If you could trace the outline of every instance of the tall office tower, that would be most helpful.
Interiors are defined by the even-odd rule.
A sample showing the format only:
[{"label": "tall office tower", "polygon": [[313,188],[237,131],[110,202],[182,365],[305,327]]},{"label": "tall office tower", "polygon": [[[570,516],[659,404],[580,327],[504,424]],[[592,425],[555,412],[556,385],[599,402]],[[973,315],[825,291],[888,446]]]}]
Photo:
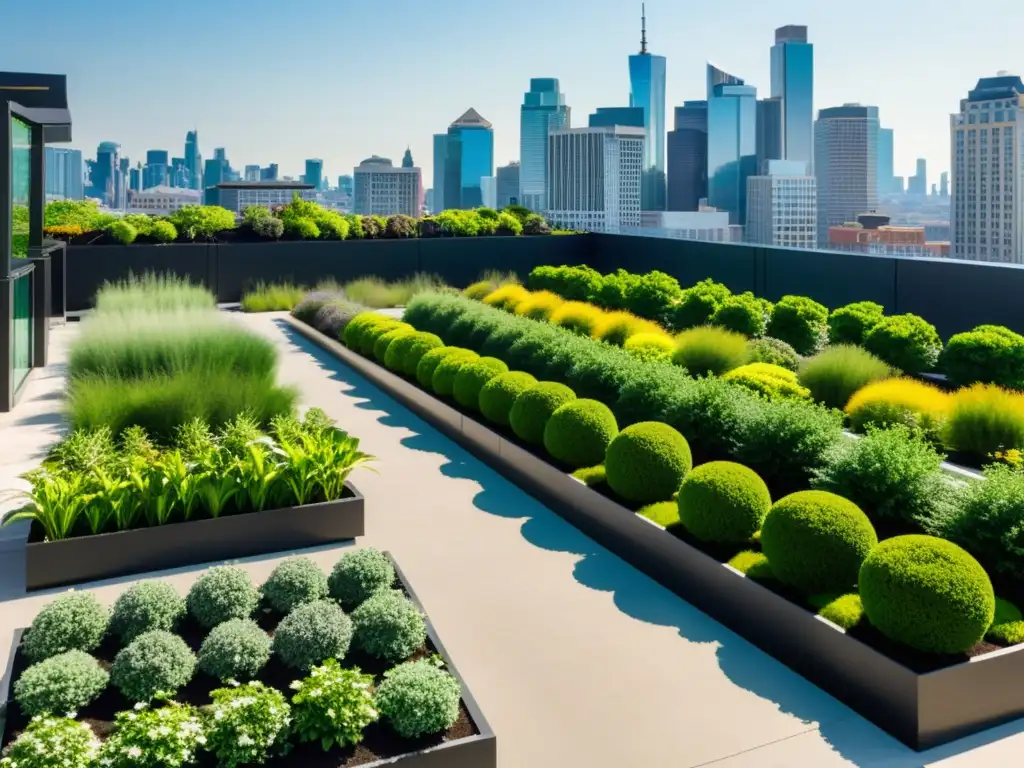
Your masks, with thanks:
[{"label": "tall office tower", "polygon": [[772,97],[758,100],[756,118],[757,163],[756,167],[759,174],[767,161],[784,159],[784,103],[780,97]]},{"label": "tall office tower", "polygon": [[120,172],[120,145],[114,142],[103,142],[98,145],[96,159],[92,165],[90,175],[91,187],[89,191],[90,196],[99,199],[102,204],[110,208],[117,208],[118,190],[117,177]]},{"label": "tall office tower", "polygon": [[617,125],[639,127],[645,127],[645,113],[642,107],[599,107],[588,118],[588,127],[608,127]]},{"label": "tall office tower", "polygon": [[799,25],[786,25],[775,30],[775,42],[771,50],[771,96],[782,100],[782,158],[805,162],[809,173],[813,173],[814,154],[813,109],[814,64],[813,45],[808,42],[807,27]]},{"label": "tall office tower", "polygon": [[701,200],[707,198],[708,105],[706,101],[685,101],[682,107],[675,107],[674,128],[667,136],[667,210],[672,211],[697,211]]},{"label": "tall office tower", "polygon": [[447,151],[447,133],[433,134],[433,202],[432,213],[438,213],[445,209],[444,193],[445,175],[445,162]]},{"label": "tall office tower", "polygon": [[877,158],[879,119],[877,107],[853,104],[820,110],[815,127],[815,157],[814,172],[817,179],[818,199],[818,243],[828,243],[828,227],[856,221],[858,215],[874,211],[878,204]]},{"label": "tall office tower", "polygon": [[184,158],[177,157],[171,159],[170,186],[176,188],[189,188],[189,176],[187,166]]},{"label": "tall office tower", "polygon": [[278,164],[272,163],[265,167],[261,168],[260,175],[260,181],[277,181],[279,175]]},{"label": "tall office tower", "polygon": [[169,152],[160,150],[148,150],[146,156],[146,162],[144,172],[141,180],[142,188],[147,189],[158,186],[167,186],[170,174]]},{"label": "tall office tower", "polygon": [[185,164],[188,171],[188,188],[199,190],[203,189],[202,171],[203,167],[203,162],[199,147],[198,129],[186,133],[185,150]]},{"label": "tall office tower", "polygon": [[1019,76],[1000,71],[995,77],[981,78],[965,99],[961,99],[959,113],[951,115],[951,254],[955,258],[1020,264],[1024,262],[1024,90],[1024,83]]},{"label": "tall office tower", "polygon": [[496,206],[501,209],[509,205],[519,204],[520,172],[521,167],[519,162],[513,161],[507,165],[498,167],[496,171]]},{"label": "tall office tower", "polygon": [[877,166],[877,183],[879,200],[884,195],[896,193],[894,185],[894,134],[893,129],[880,127],[878,131]]},{"label": "tall office tower", "polygon": [[666,159],[665,148],[666,126],[665,116],[666,102],[666,57],[649,54],[647,47],[645,6],[642,2],[642,27],[640,53],[629,56],[630,92],[630,106],[642,108],[644,112],[644,126],[646,134],[643,187],[643,210],[666,210]]},{"label": "tall office tower", "polygon": [[497,205],[496,182],[496,176],[481,177],[481,189],[483,201],[483,205],[488,208],[495,209]]},{"label": "tall office tower", "polygon": [[925,158],[918,158],[916,162],[916,174],[909,178],[907,192],[909,195],[925,196],[928,190],[927,181],[927,166]]},{"label": "tall office tower", "polygon": [[318,190],[322,187],[323,171],[323,159],[307,159],[305,162],[305,173],[302,179],[305,183],[313,185]]},{"label": "tall office tower", "polygon": [[637,228],[641,224],[642,180],[645,157],[646,128],[632,126],[603,126],[582,128],[567,128],[552,133],[549,138],[547,209],[544,214],[555,226],[596,232],[617,232],[624,228]]},{"label": "tall office tower", "polygon": [[481,178],[493,175],[493,132],[491,124],[471,108],[448,127],[444,168],[444,188],[443,201],[446,209],[470,209],[483,205]]},{"label": "tall office tower", "polygon": [[553,131],[568,127],[571,123],[571,113],[560,90],[559,81],[555,78],[531,78],[530,90],[524,94],[520,117],[521,124],[520,145],[520,189],[518,195],[522,204],[534,211],[544,210],[547,179],[547,157],[548,137]]},{"label": "tall office tower", "polygon": [[260,166],[257,164],[249,164],[244,166],[244,181],[260,181]]},{"label": "tall office tower", "polygon": [[129,173],[128,188],[133,192],[141,192],[143,188],[143,181],[145,170],[140,163],[137,167],[129,169]]},{"label": "tall office tower", "polygon": [[707,71],[708,135],[707,161],[708,203],[719,210],[729,212],[730,225],[743,225],[746,213],[747,177],[757,174],[757,99],[756,88],[746,85],[744,81],[708,63]]},{"label": "tall office tower", "polygon": [[415,164],[411,153],[411,149],[407,146],[407,148],[403,156],[401,168],[414,168]]},{"label": "tall office tower", "polygon": [[944,198],[949,197],[949,172],[943,172],[940,174],[939,195]]},{"label": "tall office tower", "polygon": [[342,175],[338,177],[338,188],[341,193],[351,197],[354,192],[354,178],[350,175]]},{"label": "tall office tower", "polygon": [[84,174],[82,154],[80,150],[68,149],[46,146],[44,150],[45,162],[45,194],[48,198],[74,200],[81,200],[84,195]]},{"label": "tall office tower", "polygon": [[125,209],[127,205],[127,195],[129,176],[129,172],[131,165],[129,157],[120,157],[119,171],[116,175],[116,200],[115,207],[119,210]]},{"label": "tall office tower", "polygon": [[354,188],[353,209],[356,214],[387,216],[399,214],[415,217],[419,216],[422,186],[420,169],[413,167],[394,167],[390,159],[377,156],[373,156],[361,162],[354,170]]},{"label": "tall office tower", "polygon": [[805,162],[773,159],[762,164],[759,175],[748,177],[746,231],[747,241],[758,244],[813,249],[817,247],[817,202],[815,177],[808,176]]}]

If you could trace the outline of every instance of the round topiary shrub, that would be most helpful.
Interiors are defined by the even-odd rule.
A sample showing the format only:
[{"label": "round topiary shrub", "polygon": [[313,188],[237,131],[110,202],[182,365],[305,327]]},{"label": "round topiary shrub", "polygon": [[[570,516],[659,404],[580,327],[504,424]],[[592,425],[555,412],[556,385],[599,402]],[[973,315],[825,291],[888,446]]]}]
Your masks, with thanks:
[{"label": "round topiary shrub", "polygon": [[383,360],[385,367],[394,372],[398,373],[402,373],[402,364],[405,354],[418,332],[414,331],[397,337],[392,343],[388,344]]},{"label": "round topiary shrub", "polygon": [[366,548],[347,553],[342,556],[334,567],[329,577],[329,595],[347,608],[356,607],[374,594],[388,589],[395,583],[396,573],[392,563],[384,553],[374,548]]},{"label": "round topiary shrub", "polygon": [[378,342],[381,337],[395,330],[406,330],[411,332],[415,330],[412,326],[392,318],[385,317],[382,321],[375,322],[367,327],[361,334],[360,351],[365,357],[375,357],[375,350]]},{"label": "round topiary shrub", "polygon": [[378,337],[374,344],[373,350],[373,354],[377,361],[383,364],[385,363],[388,349],[392,343],[400,338],[413,334],[416,331],[410,327],[406,328],[398,328],[389,331]]},{"label": "round topiary shrub", "polygon": [[431,381],[431,385],[435,394],[445,397],[452,397],[456,378],[463,366],[480,358],[478,354],[469,350],[465,350],[465,354],[449,355],[439,362],[434,371]]},{"label": "round topiary shrub", "polygon": [[114,604],[110,621],[110,630],[119,636],[123,643],[127,643],[145,632],[155,630],[172,631],[177,623],[186,613],[186,602],[169,583],[157,581],[136,583],[120,595]]},{"label": "round topiary shrub", "polygon": [[942,355],[943,368],[950,382],[961,387],[977,383],[993,384],[1018,391],[1024,390],[1024,337],[1002,326],[982,325],[969,332],[956,334],[950,338]]},{"label": "round topiary shrub", "polygon": [[801,400],[809,398],[811,391],[799,384],[796,373],[780,366],[766,363],[748,363],[726,373],[722,378],[747,389],[768,400],[793,399]]},{"label": "round topiary shrub", "polygon": [[676,340],[676,348],[672,357],[673,363],[683,367],[693,376],[702,376],[709,375],[719,376],[743,364],[747,356],[747,339],[740,334],[713,326],[705,326],[691,329],[680,334]]},{"label": "round topiary shrub", "polygon": [[827,308],[821,304],[806,297],[788,295],[782,298],[774,307],[767,331],[768,336],[788,342],[799,354],[806,355],[813,354],[823,347],[827,338],[827,322],[829,315]]},{"label": "round topiary shrub", "polygon": [[23,637],[21,649],[30,660],[39,661],[72,650],[92,651],[98,647],[107,631],[109,622],[109,610],[90,593],[71,591],[59,597],[42,608]]},{"label": "round topiary shrub", "polygon": [[516,436],[528,443],[539,445],[543,443],[545,427],[555,411],[562,406],[576,399],[576,395],[570,387],[556,382],[541,382],[518,395],[509,413],[509,423]]},{"label": "round topiary shrub", "polygon": [[769,301],[756,297],[750,291],[742,294],[730,296],[723,301],[709,319],[710,324],[724,328],[754,338],[763,336],[773,307]]},{"label": "round topiary shrub", "polygon": [[641,422],[625,428],[608,445],[605,458],[606,479],[609,485],[619,496],[628,501],[644,504],[671,499],[681,486],[686,475],[692,469],[692,457],[688,442],[678,431],[666,424],[655,422]]},{"label": "round topiary shrub", "polygon": [[372,595],[353,611],[351,618],[354,626],[353,643],[356,648],[374,657],[392,663],[403,661],[424,645],[427,636],[424,618],[416,606],[399,590],[385,590]]},{"label": "round topiary shrub", "polygon": [[729,288],[710,279],[706,279],[682,291],[680,301],[675,307],[673,319],[673,326],[678,329],[687,329],[706,324],[731,294]]},{"label": "round topiary shrub", "polygon": [[406,738],[416,738],[444,731],[458,720],[461,687],[454,677],[430,661],[420,660],[402,664],[385,673],[383,681],[377,689],[375,702],[380,713],[386,718],[397,733]]},{"label": "round topiary shrub", "polygon": [[888,539],[878,544],[864,560],[859,573],[860,592],[865,612],[871,624],[888,637],[923,652],[934,653],[960,653],[968,650],[983,638],[994,618],[995,599],[991,581],[982,566],[963,549],[945,540],[923,535],[905,535]]},{"label": "round topiary shrub", "polygon": [[868,350],[887,363],[908,373],[920,373],[932,370],[938,361],[942,350],[942,344],[935,327],[917,315],[905,314],[884,318],[865,336],[864,345]]},{"label": "round topiary shrub", "polygon": [[877,542],[877,535],[867,516],[852,502],[825,491],[801,491],[782,498],[772,506],[763,522],[760,541],[774,574],[779,580],[808,594],[845,593],[856,583],[861,564]]},{"label": "round topiary shrub", "polygon": [[359,352],[361,347],[362,335],[365,330],[377,323],[379,318],[386,317],[376,312],[368,311],[356,315],[346,327],[342,335],[342,342],[349,348]]},{"label": "round topiary shrub", "polygon": [[449,357],[462,357],[466,359],[473,359],[479,355],[471,350],[455,347],[443,346],[427,351],[417,364],[416,375],[417,381],[424,389],[432,389],[433,375],[442,361]]},{"label": "round topiary shrub", "polygon": [[543,442],[546,449],[555,459],[574,468],[589,467],[603,462],[608,445],[618,433],[617,422],[611,410],[601,402],[585,399],[577,399],[569,402],[555,410],[544,428]]},{"label": "round topiary shrub", "polygon": [[792,346],[781,340],[772,338],[760,338],[747,341],[747,362],[753,363],[760,362],[779,366],[795,372],[799,368],[800,358]]},{"label": "round topiary shrub", "polygon": [[182,638],[165,631],[151,631],[139,636],[117,654],[111,668],[111,681],[127,699],[138,702],[149,702],[157,693],[174,693],[189,683],[194,675],[196,663],[196,657]]},{"label": "round topiary shrub", "polygon": [[518,396],[537,384],[536,378],[525,372],[516,371],[499,374],[486,383],[480,392],[479,403],[481,413],[491,422],[503,426],[509,426],[511,410]]},{"label": "round topiary shrub", "polygon": [[321,600],[327,597],[329,592],[327,576],[314,561],[307,557],[296,556],[288,558],[280,563],[273,571],[262,587],[262,595],[274,609],[281,613],[289,614],[296,606]]},{"label": "round topiary shrub", "polygon": [[842,344],[859,345],[863,344],[864,338],[884,317],[884,308],[879,304],[869,301],[863,301],[850,304],[833,311],[829,317],[828,323],[829,331],[829,343],[833,345]]},{"label": "round topiary shrub", "polygon": [[453,394],[455,401],[465,408],[473,410],[479,410],[480,406],[479,402],[481,390],[492,379],[501,374],[508,372],[508,366],[501,360],[491,357],[484,357],[474,360],[468,361],[460,367],[453,383]]},{"label": "round topiary shrub", "polygon": [[23,672],[14,685],[14,696],[23,713],[31,717],[39,715],[73,713],[95,700],[108,686],[109,675],[90,654],[77,650],[62,653],[30,666]]},{"label": "round topiary shrub", "polygon": [[352,621],[336,603],[326,600],[299,605],[277,625],[273,640],[273,651],[285,664],[298,670],[305,671],[331,658],[342,660],[348,651],[353,633]]},{"label": "round topiary shrub", "polygon": [[628,338],[624,345],[624,349],[636,358],[645,361],[670,361],[675,347],[675,340],[666,333],[655,333],[647,332],[636,334]]},{"label": "round topiary shrub", "polygon": [[738,543],[749,541],[760,529],[771,507],[770,493],[764,481],[752,470],[737,463],[717,461],[700,465],[687,475],[681,486],[677,500],[679,520],[688,531],[702,541]]},{"label": "round topiary shrub", "polygon": [[204,627],[211,628],[229,620],[249,618],[259,603],[260,594],[245,571],[240,568],[231,566],[217,566],[207,571],[194,583],[187,596],[188,611],[195,620]]},{"label": "round topiary shrub", "polygon": [[401,363],[401,373],[410,378],[416,377],[419,364],[424,355],[431,350],[443,348],[445,344],[440,337],[435,334],[422,332],[417,332],[403,342],[403,353]]},{"label": "round topiary shrub", "polygon": [[254,620],[238,618],[227,621],[213,628],[203,642],[198,655],[198,666],[205,673],[219,680],[248,680],[254,678],[270,659],[272,643],[270,637]]}]

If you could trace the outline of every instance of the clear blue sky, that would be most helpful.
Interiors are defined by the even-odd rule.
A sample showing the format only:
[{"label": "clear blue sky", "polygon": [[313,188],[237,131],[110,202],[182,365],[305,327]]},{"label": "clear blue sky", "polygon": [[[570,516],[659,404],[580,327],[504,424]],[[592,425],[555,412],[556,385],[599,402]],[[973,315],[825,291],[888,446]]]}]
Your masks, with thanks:
[{"label": "clear blue sky", "polygon": [[[321,157],[332,180],[372,153],[390,157],[397,163],[408,144],[429,185],[432,137],[472,105],[494,125],[496,165],[518,158],[519,106],[530,77],[559,77],[578,126],[596,106],[626,104],[628,99],[627,56],[639,48],[640,0],[518,0],[509,4],[466,0],[176,0],[4,0],[0,69],[67,73],[76,145],[92,156],[99,141],[118,141],[134,162],[150,147],[182,155],[185,131],[198,126],[204,158],[223,145],[233,166],[279,162],[282,174],[300,175],[304,158]],[[816,56],[815,109],[855,101],[879,106],[883,125],[895,129],[896,174],[911,175],[915,157],[928,158],[930,182],[950,166],[948,116],[978,78],[1005,69],[1024,75],[1018,32],[1024,22],[1024,5],[1010,0],[988,0],[969,13],[962,2],[871,0],[842,4],[805,0],[736,0],[720,3],[647,0],[650,50],[668,57],[668,108],[704,95],[704,62],[709,59],[769,94],[769,51],[775,27],[790,23],[808,25]]]}]

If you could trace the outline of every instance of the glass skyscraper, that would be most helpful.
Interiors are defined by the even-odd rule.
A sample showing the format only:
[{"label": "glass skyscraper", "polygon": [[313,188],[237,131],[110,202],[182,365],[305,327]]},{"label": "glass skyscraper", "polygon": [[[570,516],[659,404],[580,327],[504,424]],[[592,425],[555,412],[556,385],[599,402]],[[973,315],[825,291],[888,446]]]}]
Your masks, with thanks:
[{"label": "glass skyscraper", "polygon": [[706,101],[685,101],[683,106],[675,108],[674,130],[667,135],[667,209],[671,211],[697,211],[701,199],[707,198],[708,105]]},{"label": "glass skyscraper", "polygon": [[447,133],[433,134],[433,179],[431,212],[435,214],[445,209],[444,193],[445,181],[445,161],[447,150]]},{"label": "glass skyscraper", "polygon": [[757,173],[757,99],[756,88],[746,85],[744,81],[708,63],[707,67],[708,127],[707,161],[708,199],[710,205],[729,213],[730,224],[743,224],[745,220],[747,179]]},{"label": "glass skyscraper", "polygon": [[84,195],[84,172],[83,159],[81,150],[69,149],[48,146],[44,148],[45,162],[45,193],[47,197],[61,198],[72,200],[81,200]]},{"label": "glass skyscraper", "polygon": [[198,130],[187,132],[185,144],[185,164],[188,175],[188,184],[189,188],[198,190],[203,188],[202,181],[202,159],[198,142]]},{"label": "glass skyscraper", "polygon": [[892,128],[878,128],[877,182],[879,198],[886,194],[891,194],[894,190],[894,133]]},{"label": "glass skyscraper", "polygon": [[846,105],[820,110],[815,126],[815,158],[814,173],[817,179],[818,201],[818,247],[828,247],[830,227],[857,220],[859,215],[876,210],[878,201],[877,158],[879,121],[877,107],[857,104]]},{"label": "glass skyscraper", "polygon": [[305,183],[314,185],[318,190],[322,187],[323,179],[323,159],[307,159],[305,162],[305,170],[304,179]]},{"label": "glass skyscraper", "polygon": [[784,102],[779,96],[759,100],[757,104],[757,173],[762,175],[766,162],[773,160],[784,160],[784,133],[783,128]]},{"label": "glass skyscraper", "polygon": [[644,166],[642,185],[642,210],[666,210],[666,156],[665,152],[666,128],[665,112],[666,104],[666,57],[649,54],[647,48],[645,11],[642,11],[642,31],[640,53],[629,56],[630,94],[629,106],[642,108],[644,112],[644,125],[646,136]]},{"label": "glass skyscraper", "polygon": [[557,78],[531,78],[529,91],[525,93],[521,111],[520,166],[520,203],[534,211],[544,211],[546,206],[548,136],[554,131],[570,126],[571,115]]},{"label": "glass skyscraper", "polygon": [[146,164],[140,180],[143,190],[158,186],[163,186],[168,184],[170,172],[169,152],[160,150],[148,150],[146,154]]},{"label": "glass skyscraper", "polygon": [[482,178],[493,176],[493,132],[491,124],[471,108],[448,127],[445,163],[444,209],[471,209],[483,206]]},{"label": "glass skyscraper", "polygon": [[588,127],[606,127],[618,125],[636,127],[645,127],[645,111],[640,107],[599,107],[589,116]]},{"label": "glass skyscraper", "polygon": [[775,42],[771,50],[771,96],[782,99],[783,116],[782,123],[783,159],[806,162],[809,174],[813,172],[814,154],[814,133],[813,86],[814,78],[813,45],[808,43],[807,26],[789,25],[775,29]]}]

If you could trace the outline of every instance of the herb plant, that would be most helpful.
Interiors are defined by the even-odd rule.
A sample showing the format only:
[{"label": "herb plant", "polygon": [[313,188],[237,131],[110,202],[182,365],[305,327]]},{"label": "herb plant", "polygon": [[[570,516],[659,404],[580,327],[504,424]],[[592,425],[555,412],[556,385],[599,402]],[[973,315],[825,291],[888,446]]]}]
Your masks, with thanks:
[{"label": "herb plant", "polygon": [[264,763],[273,754],[287,751],[291,720],[289,704],[282,693],[259,682],[243,684],[211,691],[212,704],[206,738],[206,749],[214,755],[222,768],[236,768],[241,765]]},{"label": "herb plant", "polygon": [[200,713],[193,707],[170,702],[163,706],[152,709],[137,703],[134,709],[117,714],[112,735],[103,745],[99,754],[98,765],[104,768],[181,768],[195,763],[197,752],[206,741]]},{"label": "herb plant", "polygon": [[63,768],[92,768],[101,744],[88,724],[65,717],[34,717],[28,726],[7,749],[5,755],[0,761],[0,768],[52,768],[57,765]]},{"label": "herb plant", "polygon": [[83,651],[73,650],[49,658],[27,668],[14,684],[14,696],[22,710],[29,715],[62,715],[68,712],[69,716],[98,697],[107,686],[109,678],[108,673],[100,667],[96,659]]},{"label": "herb plant", "polygon": [[357,745],[362,739],[364,729],[379,717],[374,704],[373,677],[362,673],[357,669],[343,669],[336,659],[328,659],[322,666],[314,667],[307,678],[293,682],[291,687],[295,692],[292,701],[295,734],[301,742],[319,742],[325,751],[335,746]]}]

